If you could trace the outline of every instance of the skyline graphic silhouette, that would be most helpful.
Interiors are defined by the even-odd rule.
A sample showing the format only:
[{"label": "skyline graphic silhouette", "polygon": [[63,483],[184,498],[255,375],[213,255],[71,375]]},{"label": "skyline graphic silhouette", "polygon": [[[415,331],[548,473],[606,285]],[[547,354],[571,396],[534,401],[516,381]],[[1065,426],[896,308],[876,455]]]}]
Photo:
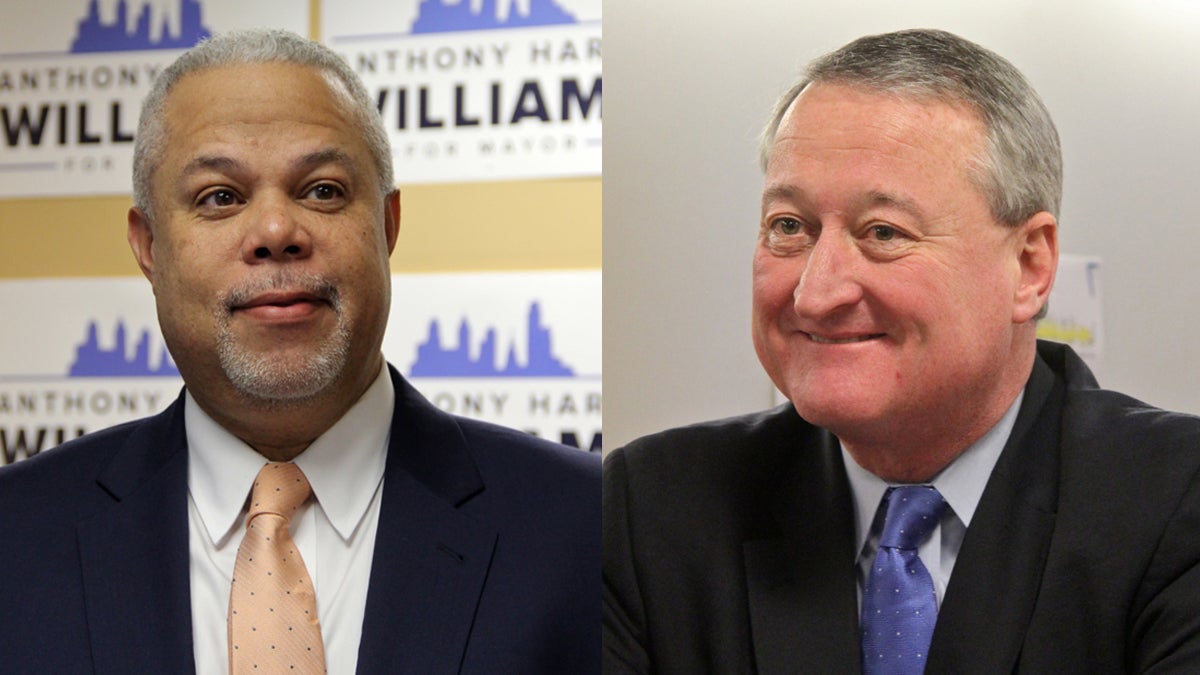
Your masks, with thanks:
[{"label": "skyline graphic silhouette", "polygon": [[[412,34],[467,31],[568,24],[576,23],[576,18],[552,0],[530,0],[528,14],[519,11],[515,0],[483,0],[478,11],[473,10],[471,0],[460,0],[454,5],[445,0],[420,0],[418,15],[410,30]],[[500,9],[503,5],[507,10],[504,19],[500,18]]]},{"label": "skyline graphic silhouette", "polygon": [[72,377],[129,377],[162,376],[179,377],[179,373],[165,346],[160,348],[156,366],[151,366],[150,329],[141,331],[133,357],[127,356],[128,338],[124,321],[118,321],[115,330],[115,343],[113,349],[100,348],[98,337],[98,323],[93,319],[88,325],[85,341],[76,348],[75,358],[69,366],[68,375]]},{"label": "skyline graphic silhouette", "polygon": [[515,345],[510,344],[504,366],[496,367],[497,340],[495,327],[488,327],[481,343],[478,357],[471,357],[472,329],[468,320],[464,317],[459,325],[457,346],[452,349],[443,346],[440,326],[436,318],[430,321],[426,340],[417,347],[417,357],[408,373],[413,377],[570,377],[576,373],[552,353],[552,335],[550,329],[542,325],[539,304],[535,301],[530,306],[527,323],[526,364],[517,362]]},{"label": "skyline graphic silhouette", "polygon": [[89,0],[88,14],[78,22],[77,34],[70,47],[70,53],[77,53],[190,48],[201,40],[211,36],[211,31],[202,24],[202,10],[199,0],[179,0],[180,31],[173,35],[165,15],[161,22],[161,31],[157,39],[151,37],[152,5],[142,0],[134,29],[129,31],[130,0],[119,0],[116,17],[113,22],[104,22],[99,15],[98,0]]}]

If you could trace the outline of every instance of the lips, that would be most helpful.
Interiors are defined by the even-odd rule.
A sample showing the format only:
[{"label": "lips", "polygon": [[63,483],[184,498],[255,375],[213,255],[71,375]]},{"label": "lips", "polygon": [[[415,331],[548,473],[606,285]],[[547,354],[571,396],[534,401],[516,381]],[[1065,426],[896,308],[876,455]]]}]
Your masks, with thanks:
[{"label": "lips", "polygon": [[327,315],[326,310],[331,310],[333,314],[340,315],[342,311],[338,287],[330,280],[320,275],[281,269],[264,277],[248,280],[227,290],[220,298],[220,303],[229,318],[240,317],[262,326],[293,327],[308,326],[311,322]]},{"label": "lips", "polygon": [[273,291],[257,295],[244,302],[232,306],[233,311],[254,309],[260,307],[275,307],[286,308],[301,304],[315,304],[324,302],[324,299],[310,293],[301,291],[297,292]]},{"label": "lips", "polygon": [[844,336],[824,336],[811,333],[805,333],[812,341],[818,344],[829,345],[837,345],[859,343],[873,340],[881,338],[886,335],[882,333],[866,334],[860,334]]},{"label": "lips", "polygon": [[289,326],[293,327],[307,325],[321,315],[323,309],[331,306],[327,300],[313,293],[304,291],[267,291],[256,294],[235,304],[230,307],[231,315],[243,317],[263,326]]}]

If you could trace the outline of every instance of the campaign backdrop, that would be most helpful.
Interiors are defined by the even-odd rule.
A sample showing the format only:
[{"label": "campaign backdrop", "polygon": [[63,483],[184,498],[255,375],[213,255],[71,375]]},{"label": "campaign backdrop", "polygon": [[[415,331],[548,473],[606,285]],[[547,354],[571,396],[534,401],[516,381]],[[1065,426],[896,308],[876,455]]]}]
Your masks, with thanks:
[{"label": "campaign backdrop", "polygon": [[[600,452],[602,411],[599,271],[404,274],[393,276],[393,299],[384,347],[385,357],[437,406],[452,413],[489,420],[589,451]],[[0,280],[0,307],[4,308],[6,330],[0,333],[0,465],[18,461],[82,434],[160,411],[178,397],[182,383],[160,335],[150,285],[142,278]]]},{"label": "campaign backdrop", "polygon": [[141,103],[155,76],[185,49],[216,32],[268,25],[308,35],[308,0],[256,0],[247,3],[230,0],[41,0],[22,4],[20,11],[9,9],[0,27],[0,198],[63,195],[121,194],[131,192],[132,143]]},{"label": "campaign backdrop", "polygon": [[[601,87],[600,0],[253,0],[42,0],[8,12],[0,25],[0,191],[4,249],[12,255],[42,262],[25,272],[0,271],[0,465],[14,462],[90,431],[158,412],[178,396],[182,382],[161,340],[149,285],[141,278],[92,276],[113,273],[112,251],[85,249],[95,232],[122,241],[125,202],[129,195],[133,137],[142,100],[157,75],[183,51],[210,35],[240,28],[274,27],[325,40],[362,74],[392,138],[399,182],[413,217],[401,236],[406,251],[419,250],[420,268],[438,273],[397,275],[384,355],[438,406],[450,412],[486,419],[586,450],[599,450],[601,443],[599,205]],[[460,268],[514,269],[506,254],[463,261],[458,247],[430,246],[431,239],[461,235],[463,219],[481,222],[480,209],[489,227],[530,250],[519,271],[459,273]],[[559,268],[568,252],[589,270],[544,272],[537,267]],[[132,261],[123,245],[113,249],[122,261]],[[65,211],[61,197],[79,198]]]},{"label": "campaign backdrop", "polygon": [[[377,101],[392,140],[399,184],[528,178],[599,176],[601,167],[601,0],[345,0],[322,5],[321,36],[354,66]],[[41,0],[0,21],[0,177],[0,198],[129,193],[133,139],[141,102],[157,74],[187,48],[217,32],[267,25],[309,35],[309,0]]]},{"label": "campaign backdrop", "polygon": [[382,4],[375,0],[342,0],[335,11],[323,11],[321,31],[324,40],[348,60],[376,98],[393,145],[398,183],[409,183],[599,175],[601,170],[601,0],[404,0]]}]

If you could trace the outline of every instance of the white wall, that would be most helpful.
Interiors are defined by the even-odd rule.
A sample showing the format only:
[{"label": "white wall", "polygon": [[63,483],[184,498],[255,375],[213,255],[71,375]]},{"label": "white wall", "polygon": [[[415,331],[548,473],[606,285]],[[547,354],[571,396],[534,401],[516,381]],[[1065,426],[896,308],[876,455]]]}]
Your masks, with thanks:
[{"label": "white wall", "polygon": [[1195,0],[978,0],[974,2],[778,0],[757,1],[619,0],[605,3],[604,292],[605,448],[615,448],[637,436],[669,426],[765,408],[772,404],[773,389],[756,361],[749,336],[750,258],[756,237],[761,178],[755,163],[755,138],[773,102],[810,59],[865,34],[915,27],[936,27],[958,33],[1004,55],[1028,76],[1053,114],[1063,140],[1066,178],[1060,235],[1062,252],[1102,256],[1105,353],[1096,374],[1103,384],[1164,407],[1200,414],[1200,272],[1195,268],[1200,245],[1200,169],[1200,3]]}]

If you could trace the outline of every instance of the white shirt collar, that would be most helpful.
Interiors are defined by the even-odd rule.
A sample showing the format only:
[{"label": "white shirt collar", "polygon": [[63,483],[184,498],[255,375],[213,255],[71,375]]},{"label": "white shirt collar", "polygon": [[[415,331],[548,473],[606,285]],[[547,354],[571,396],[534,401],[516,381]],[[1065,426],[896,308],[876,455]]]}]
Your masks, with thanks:
[{"label": "white shirt collar", "polygon": [[[1012,431],[1024,394],[1023,390],[997,423],[930,481],[942,495],[946,502],[965,527],[969,526],[991,473]],[[890,484],[859,466],[839,441],[854,503],[856,528],[856,559],[864,547],[870,534],[870,529],[883,496]]]},{"label": "white shirt collar", "polygon": [[[386,364],[375,380],[344,416],[293,460],[308,478],[317,501],[331,523],[344,540],[350,537],[366,512],[376,487],[383,476],[394,406],[395,392]],[[185,406],[185,424],[188,446],[188,488],[214,547],[222,547],[234,532],[241,516],[254,479],[266,460],[248,445],[218,424],[203,411],[188,391]]]}]

